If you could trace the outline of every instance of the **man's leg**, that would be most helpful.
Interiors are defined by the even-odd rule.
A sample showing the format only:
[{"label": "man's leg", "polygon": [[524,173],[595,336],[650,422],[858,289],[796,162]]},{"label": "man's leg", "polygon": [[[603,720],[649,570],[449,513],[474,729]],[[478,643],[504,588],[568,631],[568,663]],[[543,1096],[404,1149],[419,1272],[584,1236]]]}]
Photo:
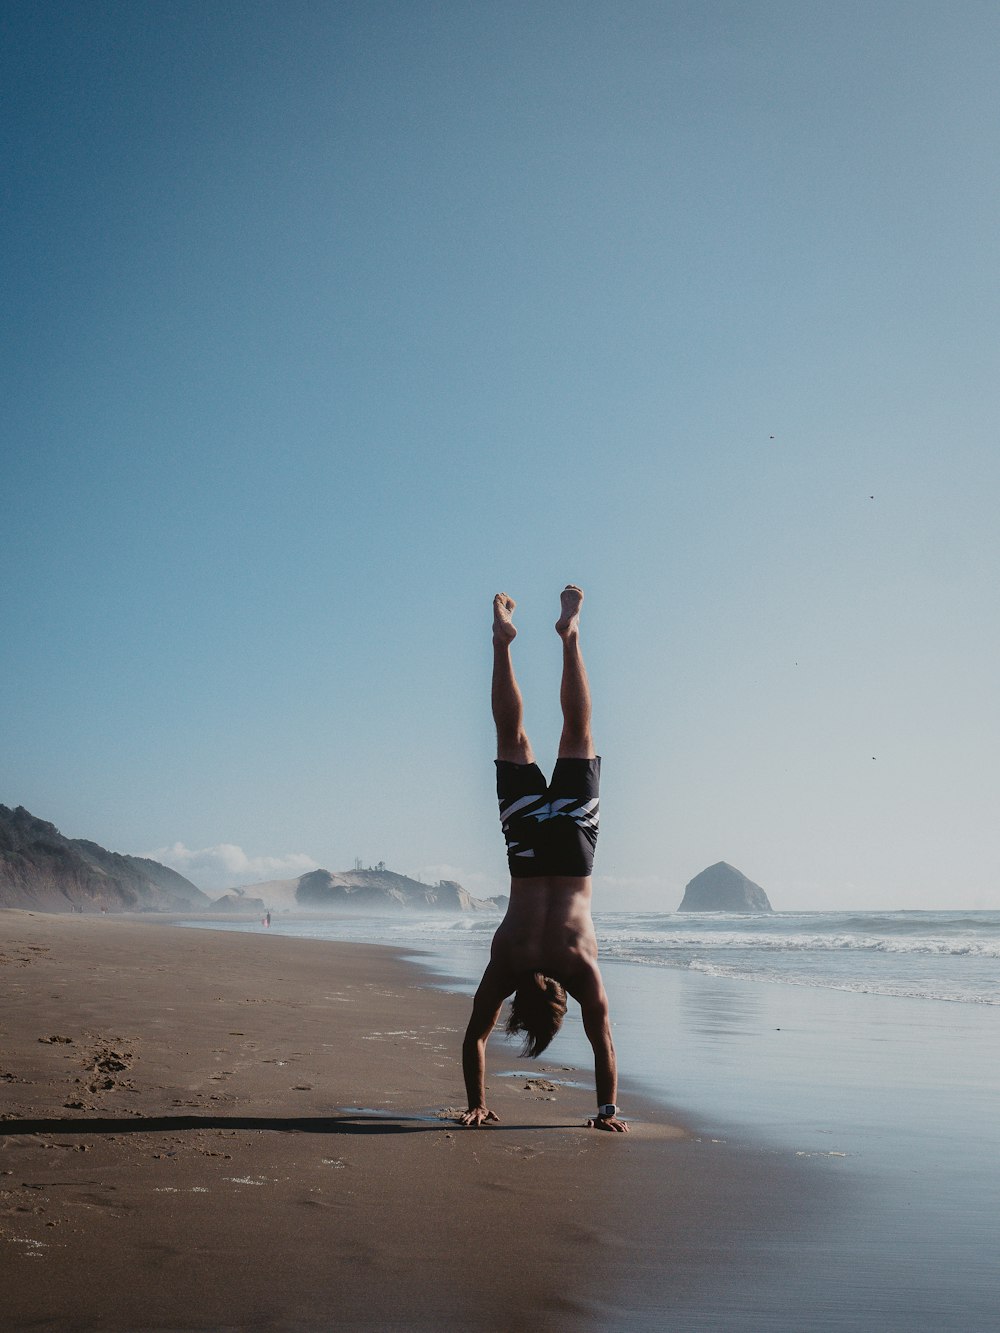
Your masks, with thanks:
[{"label": "man's leg", "polygon": [[555,627],[563,642],[563,671],[560,692],[560,699],[563,716],[563,727],[557,757],[587,759],[596,758],[591,731],[591,700],[588,680],[579,645],[579,614],[583,599],[583,591],[574,585],[568,585],[561,594],[561,615]]},{"label": "man's leg", "polygon": [[534,763],[533,753],[523,725],[523,700],[515,678],[511,654],[511,644],[517,632],[511,618],[516,604],[506,593],[498,593],[494,599],[493,642],[494,648],[494,661],[492,681],[492,706],[497,735],[497,756],[499,760],[522,764]]}]

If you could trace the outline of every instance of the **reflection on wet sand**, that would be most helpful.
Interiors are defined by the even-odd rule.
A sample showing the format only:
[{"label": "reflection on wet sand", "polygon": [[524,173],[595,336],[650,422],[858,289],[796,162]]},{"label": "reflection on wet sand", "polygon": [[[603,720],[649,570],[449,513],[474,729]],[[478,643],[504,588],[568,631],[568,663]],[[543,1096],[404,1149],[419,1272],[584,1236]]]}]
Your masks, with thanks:
[{"label": "reflection on wet sand", "polygon": [[718,983],[715,979],[705,978],[702,983],[681,987],[679,1005],[683,1019],[690,1030],[711,1040],[728,1041],[760,1029],[763,1007],[760,994],[749,986],[737,987]]}]

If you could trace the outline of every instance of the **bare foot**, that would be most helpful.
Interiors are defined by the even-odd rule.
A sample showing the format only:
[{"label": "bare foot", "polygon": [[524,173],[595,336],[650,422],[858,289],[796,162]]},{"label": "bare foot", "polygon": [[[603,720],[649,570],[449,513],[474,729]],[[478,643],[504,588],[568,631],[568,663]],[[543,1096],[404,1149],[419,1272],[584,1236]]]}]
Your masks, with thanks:
[{"label": "bare foot", "polygon": [[564,639],[579,632],[579,618],[580,610],[584,597],[583,591],[575,585],[567,585],[560,595],[561,601],[561,615],[555,626],[558,634]]},{"label": "bare foot", "polygon": [[505,593],[498,593],[494,599],[493,639],[495,643],[510,643],[516,635],[517,631],[511,618],[516,606],[515,601]]}]

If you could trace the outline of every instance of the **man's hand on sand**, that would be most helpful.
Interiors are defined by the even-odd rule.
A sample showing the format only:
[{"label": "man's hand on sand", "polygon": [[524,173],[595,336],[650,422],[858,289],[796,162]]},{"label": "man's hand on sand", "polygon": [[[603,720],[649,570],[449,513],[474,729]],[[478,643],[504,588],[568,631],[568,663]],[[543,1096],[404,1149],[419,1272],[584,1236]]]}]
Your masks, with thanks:
[{"label": "man's hand on sand", "polygon": [[587,1126],[602,1130],[619,1133],[625,1132],[629,1131],[628,1123],[616,1117],[610,1117],[606,1118],[598,1116],[587,1121]]},{"label": "man's hand on sand", "polygon": [[499,1118],[495,1113],[483,1106],[468,1109],[459,1118],[459,1123],[472,1127],[478,1127],[485,1123],[492,1122],[499,1123]]}]

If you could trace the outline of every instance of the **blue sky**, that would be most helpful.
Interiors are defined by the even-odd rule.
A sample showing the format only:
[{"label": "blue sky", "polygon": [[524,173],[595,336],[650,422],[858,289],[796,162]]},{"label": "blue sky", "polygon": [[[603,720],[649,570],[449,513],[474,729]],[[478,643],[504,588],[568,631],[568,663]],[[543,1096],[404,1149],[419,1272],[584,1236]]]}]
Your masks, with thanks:
[{"label": "blue sky", "polygon": [[585,640],[604,775],[596,907],[675,908],[687,879],[719,858],[739,866],[785,908],[1000,907],[996,588],[1000,584],[997,320],[1000,11],[992,3],[298,3],[14,3],[3,11],[4,292],[0,798],[120,852],[182,847],[173,860],[207,888],[371,861],[489,893],[506,887],[491,768],[489,609],[498,588],[519,599],[517,657],[535,749],[550,760],[558,733],[557,592],[569,580],[587,589]]}]

